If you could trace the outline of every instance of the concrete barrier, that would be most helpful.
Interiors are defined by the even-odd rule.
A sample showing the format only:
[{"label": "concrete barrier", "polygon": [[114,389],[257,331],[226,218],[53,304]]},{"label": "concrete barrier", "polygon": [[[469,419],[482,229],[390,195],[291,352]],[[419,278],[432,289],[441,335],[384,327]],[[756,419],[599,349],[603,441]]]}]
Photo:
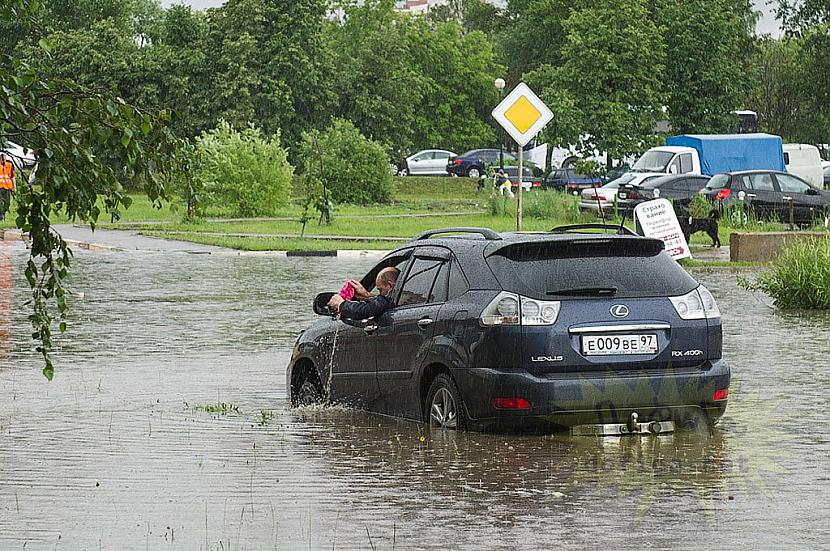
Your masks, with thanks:
[{"label": "concrete barrier", "polygon": [[796,240],[807,238],[819,238],[830,239],[830,233],[824,232],[772,232],[756,233],[734,232],[730,235],[730,261],[737,262],[769,262],[775,259],[786,245]]}]

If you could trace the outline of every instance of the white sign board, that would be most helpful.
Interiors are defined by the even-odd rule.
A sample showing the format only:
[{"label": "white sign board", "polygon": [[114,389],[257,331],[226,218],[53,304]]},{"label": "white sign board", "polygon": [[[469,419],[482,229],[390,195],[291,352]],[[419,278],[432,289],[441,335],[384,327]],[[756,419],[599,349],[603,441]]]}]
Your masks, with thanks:
[{"label": "white sign board", "polygon": [[553,117],[552,112],[525,83],[519,83],[493,111],[492,115],[516,142],[522,147],[535,137],[538,133]]},{"label": "white sign board", "polygon": [[689,248],[671,203],[665,199],[657,199],[638,204],[635,208],[634,215],[640,226],[645,236],[662,240],[665,244],[665,251],[675,259],[691,258]]}]

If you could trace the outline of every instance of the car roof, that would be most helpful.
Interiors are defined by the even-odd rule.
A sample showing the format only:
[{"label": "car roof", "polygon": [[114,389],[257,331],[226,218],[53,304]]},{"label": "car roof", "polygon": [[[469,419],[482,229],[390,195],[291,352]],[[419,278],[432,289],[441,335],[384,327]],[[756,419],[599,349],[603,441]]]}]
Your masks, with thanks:
[{"label": "car roof", "polygon": [[768,170],[756,169],[754,170],[748,170],[728,172],[719,173],[719,174],[736,175],[758,174],[769,173],[776,174],[780,174],[794,176],[793,174],[788,172],[776,170]]},{"label": "car roof", "polygon": [[[476,289],[488,289],[498,287],[498,282],[485,259],[495,254],[500,250],[513,245],[529,243],[565,243],[589,240],[598,242],[612,240],[628,241],[633,240],[656,241],[652,238],[629,234],[623,235],[616,233],[594,233],[578,231],[564,233],[546,232],[508,232],[498,233],[486,228],[445,228],[424,233],[389,253],[384,260],[421,248],[425,250],[441,248],[451,251],[460,264],[471,288]],[[616,232],[617,226],[607,225],[609,231]],[[567,226],[563,228],[579,228],[579,226]],[[450,234],[439,233],[446,231],[455,232]],[[435,232],[436,236],[425,235]]]}]

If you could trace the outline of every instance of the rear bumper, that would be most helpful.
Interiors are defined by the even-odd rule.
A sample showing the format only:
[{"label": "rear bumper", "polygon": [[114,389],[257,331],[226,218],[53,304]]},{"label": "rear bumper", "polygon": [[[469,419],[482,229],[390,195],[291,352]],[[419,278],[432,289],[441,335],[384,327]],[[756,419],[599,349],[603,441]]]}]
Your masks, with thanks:
[{"label": "rear bumper", "polygon": [[[690,369],[643,370],[629,373],[620,371],[608,372],[553,374],[536,376],[523,369],[501,368],[460,368],[453,370],[453,375],[464,400],[471,428],[478,430],[551,429],[586,424],[626,422],[635,411],[641,422],[673,420],[681,426],[691,424],[714,423],[726,410],[726,400],[715,402],[713,398],[715,391],[729,386],[730,370],[727,362],[722,359],[704,363],[701,367]],[[498,398],[523,398],[530,402],[530,408],[523,410],[507,410],[494,408],[493,399]]]}]

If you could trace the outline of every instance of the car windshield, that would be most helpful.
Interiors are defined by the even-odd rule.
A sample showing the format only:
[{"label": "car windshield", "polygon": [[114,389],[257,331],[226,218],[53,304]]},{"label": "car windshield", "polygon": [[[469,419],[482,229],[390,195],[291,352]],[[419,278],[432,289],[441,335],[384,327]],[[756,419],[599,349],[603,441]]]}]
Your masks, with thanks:
[{"label": "car windshield", "polygon": [[587,238],[557,241],[520,243],[501,248],[487,259],[489,264],[504,290],[543,300],[556,300],[556,296],[569,297],[602,297],[605,290],[616,298],[632,298],[680,296],[696,288],[698,284],[677,262],[663,252],[663,244],[656,240],[636,238]]},{"label": "car windshield", "polygon": [[651,150],[646,152],[634,165],[632,170],[639,172],[665,172],[667,166],[674,156],[675,153],[663,151],[655,151]]},{"label": "car windshield", "polygon": [[704,188],[712,190],[717,189],[722,189],[726,187],[728,183],[729,179],[729,174],[717,174],[710,179]]}]

